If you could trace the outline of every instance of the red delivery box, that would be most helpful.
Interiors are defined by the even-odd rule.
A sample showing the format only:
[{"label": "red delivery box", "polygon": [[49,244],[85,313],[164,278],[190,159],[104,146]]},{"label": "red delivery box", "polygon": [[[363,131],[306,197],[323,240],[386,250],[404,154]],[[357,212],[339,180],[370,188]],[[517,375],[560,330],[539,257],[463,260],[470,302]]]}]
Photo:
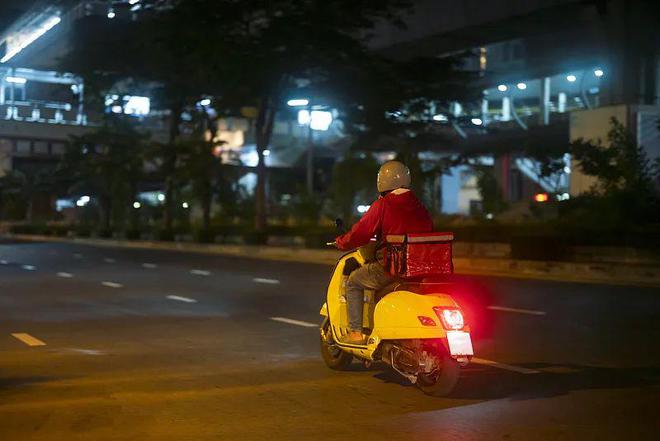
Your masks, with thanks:
[{"label": "red delivery box", "polygon": [[391,275],[405,279],[453,274],[452,249],[453,233],[441,232],[433,233],[425,233],[401,235],[387,235],[386,240],[386,247],[384,248],[386,268]]}]

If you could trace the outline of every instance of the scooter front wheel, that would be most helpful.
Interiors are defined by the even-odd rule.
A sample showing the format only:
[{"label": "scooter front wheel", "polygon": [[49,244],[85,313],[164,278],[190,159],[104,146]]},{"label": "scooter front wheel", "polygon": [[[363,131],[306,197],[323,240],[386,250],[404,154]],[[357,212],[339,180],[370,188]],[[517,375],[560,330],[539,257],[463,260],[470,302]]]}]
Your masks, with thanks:
[{"label": "scooter front wheel", "polygon": [[333,370],[346,370],[351,363],[353,358],[352,354],[345,352],[335,345],[331,345],[320,335],[320,344],[322,357],[326,365]]},{"label": "scooter front wheel", "polygon": [[426,394],[439,397],[448,395],[453,389],[457,382],[460,375],[460,367],[457,361],[446,355],[442,357],[440,370],[434,374],[428,375],[419,375],[415,384],[416,386]]}]

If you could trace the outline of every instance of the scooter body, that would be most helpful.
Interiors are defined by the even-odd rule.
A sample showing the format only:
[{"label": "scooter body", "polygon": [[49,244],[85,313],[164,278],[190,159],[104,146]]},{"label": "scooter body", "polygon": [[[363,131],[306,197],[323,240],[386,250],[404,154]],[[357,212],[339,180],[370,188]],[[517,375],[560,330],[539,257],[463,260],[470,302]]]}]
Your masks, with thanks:
[{"label": "scooter body", "polygon": [[[458,378],[460,366],[466,365],[473,354],[469,327],[463,322],[462,313],[459,306],[450,295],[442,291],[448,285],[417,283],[417,289],[411,289],[412,284],[403,283],[386,293],[365,292],[364,301],[363,326],[369,335],[365,345],[344,344],[341,339],[348,331],[348,311],[345,293],[346,282],[351,271],[365,264],[370,258],[369,247],[363,247],[343,255],[337,263],[328,288],[326,302],[319,311],[324,318],[321,327],[321,341],[323,357],[330,368],[339,369],[346,368],[352,357],[356,357],[368,364],[374,361],[383,361],[429,394],[443,395],[449,392]],[[443,319],[443,314],[450,314],[456,319],[457,310],[460,315],[460,322],[449,317],[449,323]],[[429,292],[422,295],[419,291]]]}]

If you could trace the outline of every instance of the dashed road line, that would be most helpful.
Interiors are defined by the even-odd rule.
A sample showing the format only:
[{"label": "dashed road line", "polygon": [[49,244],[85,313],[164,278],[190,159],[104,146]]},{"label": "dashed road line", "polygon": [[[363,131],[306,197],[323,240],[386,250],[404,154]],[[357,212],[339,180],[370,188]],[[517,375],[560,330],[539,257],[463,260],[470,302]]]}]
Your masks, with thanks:
[{"label": "dashed road line", "polygon": [[105,281],[104,281],[100,283],[104,286],[114,288],[122,288],[123,286],[122,284],[113,282]]},{"label": "dashed road line", "polygon": [[533,310],[514,308],[493,305],[486,308],[489,309],[498,311],[518,313],[525,314],[541,316],[546,315],[546,311]]},{"label": "dashed road line", "polygon": [[58,277],[65,278],[72,278],[75,276],[71,273],[65,272],[59,272],[56,274]]},{"label": "dashed road line", "polygon": [[280,284],[280,281],[276,279],[260,278],[253,278],[253,282],[257,283],[268,284]]},{"label": "dashed road line", "polygon": [[44,346],[47,344],[41,340],[26,333],[12,333],[11,335],[22,342],[29,346]]},{"label": "dashed road line", "polygon": [[313,327],[314,328],[318,327],[318,324],[311,323],[309,322],[292,319],[281,317],[270,317],[271,320],[275,321],[294,325],[311,328]]},{"label": "dashed road line", "polygon": [[112,258],[104,258],[104,261],[107,263],[115,263],[116,261],[116,259]]},{"label": "dashed road line", "polygon": [[6,260],[0,260],[0,264],[3,265],[8,265],[9,262]]},{"label": "dashed road line", "polygon": [[194,269],[192,270],[190,270],[190,274],[204,276],[208,276],[212,273],[210,271]]},{"label": "dashed road line", "polygon": [[60,352],[69,352],[93,356],[101,355],[105,355],[105,352],[103,351],[91,349],[77,348],[67,348],[57,351]]},{"label": "dashed road line", "polygon": [[153,263],[144,263],[143,262],[142,267],[149,269],[154,269],[158,267],[158,265]]},{"label": "dashed road line", "polygon": [[36,270],[36,267],[32,265],[22,265],[22,269],[29,271],[33,271]]},{"label": "dashed road line", "polygon": [[174,300],[189,303],[197,303],[197,300],[191,298],[173,295],[169,295],[165,297],[171,300]]},{"label": "dashed road line", "polygon": [[540,371],[532,369],[511,365],[490,360],[473,357],[471,360],[472,363],[479,364],[501,369],[523,374],[536,374],[540,373]]}]

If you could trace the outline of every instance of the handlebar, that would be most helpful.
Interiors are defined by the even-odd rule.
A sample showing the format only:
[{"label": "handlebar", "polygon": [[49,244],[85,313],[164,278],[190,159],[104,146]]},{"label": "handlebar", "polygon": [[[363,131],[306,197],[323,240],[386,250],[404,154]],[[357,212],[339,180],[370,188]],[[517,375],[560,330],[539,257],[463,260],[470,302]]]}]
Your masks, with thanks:
[{"label": "handlebar", "polygon": [[337,244],[336,241],[331,241],[333,242],[326,242],[326,246],[329,246],[336,247]]}]

